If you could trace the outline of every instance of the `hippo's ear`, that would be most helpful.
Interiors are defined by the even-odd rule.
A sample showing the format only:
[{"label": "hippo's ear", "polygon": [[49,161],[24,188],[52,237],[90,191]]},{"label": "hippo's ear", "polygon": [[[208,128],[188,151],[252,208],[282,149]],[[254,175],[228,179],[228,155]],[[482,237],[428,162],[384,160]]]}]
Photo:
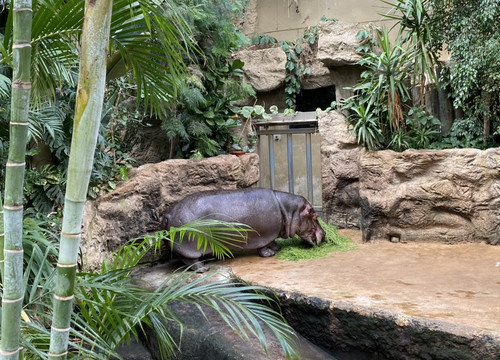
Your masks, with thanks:
[{"label": "hippo's ear", "polygon": [[305,202],[303,207],[300,213],[300,216],[303,217],[313,217],[314,215],[314,210],[312,206],[309,203]]}]

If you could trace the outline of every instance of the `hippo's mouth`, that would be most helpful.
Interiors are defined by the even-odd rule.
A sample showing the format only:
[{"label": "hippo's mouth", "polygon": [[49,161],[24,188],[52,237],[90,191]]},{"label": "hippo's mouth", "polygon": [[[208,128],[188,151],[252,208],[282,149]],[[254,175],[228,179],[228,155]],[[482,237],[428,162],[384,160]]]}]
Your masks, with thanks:
[{"label": "hippo's mouth", "polygon": [[318,227],[315,232],[314,236],[316,245],[320,245],[324,238],[326,234],[324,230],[320,227]]},{"label": "hippo's mouth", "polygon": [[312,247],[316,245],[317,245],[317,239],[315,234],[310,234],[312,235],[304,236],[302,239],[306,242]]}]

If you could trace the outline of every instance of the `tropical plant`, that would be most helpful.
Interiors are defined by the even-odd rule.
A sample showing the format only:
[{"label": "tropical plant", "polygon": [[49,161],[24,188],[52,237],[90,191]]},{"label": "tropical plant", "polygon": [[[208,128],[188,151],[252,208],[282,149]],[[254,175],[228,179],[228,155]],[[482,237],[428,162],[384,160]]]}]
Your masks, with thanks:
[{"label": "tropical plant", "polygon": [[31,81],[30,71],[31,63],[31,2],[19,1],[14,1],[13,8],[13,67],[10,130],[10,143],[5,180],[4,224],[5,238],[3,246],[3,258],[4,262],[1,329],[0,360],[19,359],[20,345],[20,331],[21,311],[23,303],[23,239],[22,234],[23,212],[23,190],[26,148],[28,129],[28,115],[30,103]]},{"label": "tropical plant", "polygon": [[244,62],[230,56],[238,49],[250,41],[234,26],[234,18],[240,15],[244,8],[245,1],[235,1],[193,0],[188,2],[178,0],[178,5],[184,12],[194,34],[197,44],[203,55],[190,59],[190,72],[182,81],[177,100],[168,107],[169,113],[162,119],[162,128],[171,140],[171,149],[170,156],[186,157],[194,153],[200,156],[213,156],[227,151],[233,117],[239,109],[238,103],[254,96],[256,92],[242,80]]},{"label": "tropical plant", "polygon": [[383,15],[387,18],[397,20],[396,26],[399,26],[399,31],[403,34],[401,39],[402,45],[411,49],[413,53],[411,76],[412,82],[411,87],[419,87],[419,104],[424,106],[426,88],[428,84],[437,84],[436,67],[439,62],[439,54],[441,49],[436,38],[438,36],[436,25],[440,23],[439,18],[433,16],[431,4],[428,0],[397,0],[393,3],[382,0],[382,2],[392,6],[391,11]]},{"label": "tropical plant", "polygon": [[[160,243],[174,238],[176,232],[188,233],[187,238],[201,240],[200,246],[205,246],[207,242],[222,250],[219,255],[230,256],[224,249],[224,242],[234,237],[236,233],[242,235],[251,230],[241,224],[233,224],[218,222],[197,221],[169,232],[162,231],[149,236],[132,240],[115,254],[112,261],[103,263],[101,271],[77,273],[75,285],[75,295],[76,311],[72,314],[68,358],[107,359],[118,356],[117,347],[128,342],[133,338],[140,340],[150,328],[158,334],[158,345],[163,358],[170,358],[179,351],[179,339],[174,339],[167,327],[174,323],[182,325],[170,306],[175,302],[193,303],[202,315],[207,307],[219,313],[226,323],[245,339],[249,340],[255,336],[266,350],[267,342],[261,323],[268,327],[281,344],[288,358],[294,357],[294,332],[284,321],[282,316],[273,309],[279,306],[265,289],[219,279],[217,271],[202,277],[187,269],[171,273],[157,288],[146,288],[138,286],[142,282],[134,276],[144,256],[159,247]],[[49,227],[57,231],[59,225],[53,223],[53,219],[44,220],[43,224],[38,220],[27,217],[24,224],[24,236],[27,241],[25,256],[26,271],[24,281],[26,292],[24,299],[22,337],[25,359],[46,359],[50,338],[48,327],[50,320],[51,299],[57,255],[57,233],[43,229]]]},{"label": "tropical plant", "polygon": [[440,125],[440,121],[432,115],[427,114],[422,107],[414,107],[410,109],[405,117],[405,121],[406,125],[405,129],[401,128],[392,134],[391,142],[388,144],[388,148],[397,151],[402,151],[413,148],[414,149],[425,149],[439,144],[442,137],[439,129]]},{"label": "tropical plant", "polygon": [[[500,13],[498,1],[483,0],[470,2],[466,4],[460,1],[426,0],[396,0],[394,4],[383,2],[394,6],[387,17],[397,20],[400,27],[405,33],[404,42],[416,51],[413,69],[413,79],[416,84],[420,83],[420,103],[423,104],[423,96],[426,82],[437,82],[435,70],[440,52],[445,49],[449,55],[449,61],[441,65],[439,84],[451,90],[454,107],[463,113],[463,117],[455,121],[450,132],[440,143],[444,147],[485,147],[498,145],[498,139],[495,135],[500,127],[500,104],[498,100],[500,69],[497,55],[500,48],[499,29],[496,19]],[[473,123],[479,123],[483,131],[477,131],[479,125]],[[415,81],[419,76],[421,81]],[[449,26],[443,27],[444,22]]]},{"label": "tropical plant", "polygon": [[361,75],[361,79],[356,86],[351,89],[355,95],[343,102],[342,106],[350,111],[347,121],[352,125],[352,133],[356,135],[359,143],[369,149],[385,148],[391,142],[392,134],[406,131],[405,115],[409,110],[407,103],[412,99],[405,81],[410,72],[414,53],[402,47],[400,32],[396,38],[393,46],[389,39],[389,32],[385,29],[378,29],[376,33],[376,44],[379,52],[369,51],[363,53],[361,63],[366,69]]},{"label": "tropical plant", "polygon": [[[500,49],[500,26],[497,20],[500,15],[500,6],[497,0],[481,0],[469,2],[456,1],[426,0],[432,5],[434,18],[440,20],[435,25],[435,31],[439,31],[438,45],[444,47],[450,54],[449,65],[443,75],[443,80],[452,90],[454,107],[463,111],[463,119],[459,122],[455,122],[450,135],[451,141],[458,144],[463,140],[462,146],[476,146],[481,147],[498,146],[499,139],[492,136],[500,127],[500,60],[498,56]],[[482,128],[482,133],[478,134],[475,130],[479,126],[473,123],[478,123]],[[466,134],[462,132],[468,127],[472,132]],[[447,24],[446,28],[438,25],[443,23]]]},{"label": "tropical plant", "polygon": [[241,81],[243,62],[236,59],[223,65],[225,69],[219,69],[215,72],[210,69],[195,71],[186,81],[185,86],[180,88],[178,100],[171,108],[169,116],[163,119],[162,127],[172,142],[170,157],[174,157],[176,153],[183,157],[196,151],[203,156],[212,156],[226,152],[234,115],[238,113],[239,107],[234,103],[255,95],[252,88]]},{"label": "tropical plant", "polygon": [[[106,75],[108,80],[119,77],[131,70],[136,83],[138,98],[144,101],[145,106],[153,113],[162,113],[163,104],[175,95],[176,88],[172,82],[185,70],[167,65],[179,62],[191,51],[192,47],[185,46],[191,35],[188,27],[175,5],[169,1],[164,3],[147,1],[131,2],[127,0],[115,0],[113,6],[109,54],[106,63]],[[33,83],[32,99],[35,105],[42,106],[47,101],[52,100],[58,89],[66,85],[74,87],[78,65],[78,50],[76,45],[81,35],[83,20],[83,3],[79,0],[46,0],[36,1],[33,9],[32,48],[33,63],[32,67]],[[3,55],[2,61],[11,65],[12,45],[12,22],[8,19],[0,49]],[[13,12],[9,12],[10,18]]]},{"label": "tropical plant", "polygon": [[[258,137],[252,122],[260,119],[268,121],[272,119],[271,113],[272,114],[277,114],[279,109],[275,106],[270,107],[271,114],[269,114],[268,114],[263,106],[259,105],[255,105],[253,106],[242,106],[236,113],[240,116],[230,119],[235,129],[231,136],[232,148],[237,151],[244,151],[248,153],[255,151],[255,146],[258,140]],[[239,117],[243,117],[243,121],[239,121]]]},{"label": "tropical plant", "polygon": [[[33,75],[32,102],[34,106],[30,112],[29,149],[28,154],[33,157],[28,161],[31,178],[41,180],[27,184],[27,206],[35,206],[40,212],[62,207],[53,196],[45,196],[43,192],[56,194],[65,183],[47,184],[45,174],[33,174],[40,171],[45,163],[51,165],[51,177],[65,178],[70,144],[78,63],[78,45],[83,19],[83,2],[76,0],[46,0],[34,2],[33,10],[32,45],[33,60],[31,70]],[[184,66],[167,66],[167,61],[180,65],[194,48],[189,42],[191,34],[177,7],[171,2],[162,2],[114,0],[111,28],[111,39],[107,64],[107,80],[112,79],[129,71],[129,82],[134,82],[134,96],[152,114],[162,113],[165,108],[164,104],[174,97],[178,91],[172,82],[186,71]],[[131,162],[121,150],[116,148],[117,143],[107,135],[102,127],[89,192],[93,196],[100,188],[112,188],[116,180],[122,178]],[[5,100],[5,90],[12,80],[7,76],[12,65],[12,23],[13,11],[9,11],[0,46],[1,56],[0,94],[2,98],[0,116],[2,122],[9,117],[10,107]],[[8,147],[8,125],[0,128],[0,140]],[[42,165],[34,165],[38,158],[50,159]]]},{"label": "tropical plant", "polygon": [[50,359],[63,359],[67,357],[71,315],[74,296],[74,290],[84,205],[86,200],[101,117],[106,76],[106,54],[109,41],[112,6],[112,0],[89,2],[86,5],[81,42],[79,78],[70,155],[69,159],[67,183],[62,227],[54,297],[50,347],[48,355]]}]

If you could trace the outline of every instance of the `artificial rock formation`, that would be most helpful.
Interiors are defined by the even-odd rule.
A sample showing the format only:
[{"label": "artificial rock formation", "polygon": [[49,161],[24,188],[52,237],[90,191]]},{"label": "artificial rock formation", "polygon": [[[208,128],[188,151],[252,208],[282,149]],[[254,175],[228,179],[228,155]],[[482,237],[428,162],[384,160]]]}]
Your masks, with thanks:
[{"label": "artificial rock formation", "polygon": [[317,59],[329,67],[347,65],[353,65],[361,60],[361,55],[357,52],[357,48],[361,45],[362,41],[357,38],[357,35],[360,30],[370,30],[370,27],[357,24],[339,22],[325,21],[320,23],[319,31]]},{"label": "artificial rock formation", "polygon": [[345,118],[342,114],[336,111],[318,113],[318,126],[321,137],[322,183],[323,218],[329,223],[344,228],[360,228],[359,182],[359,176],[358,161],[359,155],[362,150],[358,145],[355,137],[350,135]]},{"label": "artificial rock formation", "polygon": [[388,150],[382,151],[364,151],[357,143],[355,138],[349,134],[345,116],[339,111],[319,113],[318,124],[321,137],[323,216],[327,222],[344,228],[361,227],[364,240],[419,241],[470,242],[485,241],[491,244],[500,244],[500,147],[482,151],[475,149],[430,150],[410,150],[400,153]]},{"label": "artificial rock formation", "polygon": [[493,244],[500,244],[500,148],[493,148],[483,151],[475,149],[431,150],[410,150],[398,153],[389,150],[363,153],[359,159],[359,191],[362,216],[361,222],[364,240],[383,239],[394,241],[443,241],[447,242],[484,241]]},{"label": "artificial rock formation", "polygon": [[239,51],[235,57],[239,59],[245,63],[244,68],[244,81],[250,85],[258,92],[267,92],[281,87],[285,81],[286,71],[285,67],[286,61],[286,55],[280,47],[275,48],[259,49],[250,49]]},{"label": "artificial rock formation", "polygon": [[[306,42],[301,44],[302,51],[300,56],[301,62],[311,70],[310,74],[305,75],[301,81],[302,89],[315,89],[334,85],[336,89],[336,99],[350,97],[350,91],[343,88],[354,86],[359,79],[362,68],[356,64],[361,58],[356,50],[363,42],[355,37],[360,30],[371,29],[367,26],[357,24],[327,21],[322,21],[319,25],[317,49]],[[280,46],[269,48],[250,48],[242,50],[234,54],[234,58],[244,61],[244,81],[259,93],[259,99],[268,104],[275,104],[280,106],[282,99],[276,99],[272,92],[279,89],[282,98],[284,93],[287,56]]]},{"label": "artificial rock formation", "polygon": [[248,187],[256,183],[259,178],[259,162],[257,154],[246,154],[240,157],[232,155],[224,155],[203,159],[182,159],[170,160],[154,164],[147,164],[130,171],[129,180],[118,185],[115,190],[100,197],[95,201],[87,201],[84,219],[82,242],[83,265],[86,270],[99,268],[103,260],[107,260],[111,258],[112,253],[131,239],[158,230],[162,216],[167,212],[169,208],[187,195],[204,190],[221,189],[231,189]]}]

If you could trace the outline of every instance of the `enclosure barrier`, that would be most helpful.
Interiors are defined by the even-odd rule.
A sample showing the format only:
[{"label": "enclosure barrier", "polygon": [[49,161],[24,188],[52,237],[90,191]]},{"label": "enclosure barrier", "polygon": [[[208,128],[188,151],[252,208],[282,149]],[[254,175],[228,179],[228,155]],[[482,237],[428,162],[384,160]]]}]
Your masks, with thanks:
[{"label": "enclosure barrier", "polygon": [[[275,155],[274,142],[283,135],[286,135],[287,149],[288,191],[295,195],[293,153],[293,136],[305,135],[305,153],[307,180],[307,196],[305,196],[310,203],[314,205],[313,178],[313,171],[312,167],[313,161],[313,156],[311,143],[311,135],[318,132],[318,123],[314,112],[304,112],[290,115],[278,114],[273,116],[272,120],[255,122],[254,124],[258,139],[258,152],[261,159],[261,178],[263,173],[262,168],[262,163],[266,160],[263,155],[263,148],[266,144],[262,136],[267,135],[268,156],[269,170],[269,181],[271,189],[276,189],[276,159]],[[322,211],[322,206],[314,206],[316,211],[321,215]],[[262,187],[262,178],[258,183]]]}]

